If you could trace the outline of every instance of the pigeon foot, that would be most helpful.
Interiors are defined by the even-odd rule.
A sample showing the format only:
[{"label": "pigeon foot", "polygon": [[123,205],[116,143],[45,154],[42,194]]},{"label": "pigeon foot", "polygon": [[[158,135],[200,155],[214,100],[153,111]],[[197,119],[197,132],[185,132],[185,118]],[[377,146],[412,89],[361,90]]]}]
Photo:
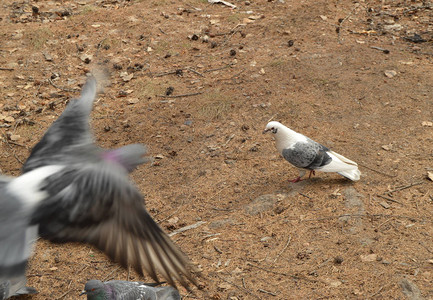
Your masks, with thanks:
[{"label": "pigeon foot", "polygon": [[299,175],[297,178],[293,179],[289,179],[288,181],[294,183],[299,182],[303,180]]}]

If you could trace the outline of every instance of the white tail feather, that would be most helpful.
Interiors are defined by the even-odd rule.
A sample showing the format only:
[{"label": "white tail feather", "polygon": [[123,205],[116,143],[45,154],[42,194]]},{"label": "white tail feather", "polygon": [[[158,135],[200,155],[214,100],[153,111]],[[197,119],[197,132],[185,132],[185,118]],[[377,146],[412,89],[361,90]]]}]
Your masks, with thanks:
[{"label": "white tail feather", "polygon": [[353,181],[356,181],[360,179],[360,177],[361,173],[360,173],[359,169],[355,169],[357,170],[348,171],[340,172],[337,173]]},{"label": "white tail feather", "polygon": [[339,154],[332,151],[328,151],[327,153],[332,159],[331,163],[320,168],[317,169],[324,172],[336,172],[341,175],[354,181],[359,180],[360,178],[360,172],[356,163],[350,160]]}]

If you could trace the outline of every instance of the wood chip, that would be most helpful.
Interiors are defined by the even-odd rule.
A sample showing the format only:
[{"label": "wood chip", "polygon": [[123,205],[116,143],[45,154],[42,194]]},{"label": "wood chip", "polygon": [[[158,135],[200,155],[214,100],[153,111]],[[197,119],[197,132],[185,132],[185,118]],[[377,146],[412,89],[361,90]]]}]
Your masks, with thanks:
[{"label": "wood chip", "polygon": [[387,202],[383,201],[384,202],[380,202],[379,204],[386,209],[389,209],[391,207]]}]

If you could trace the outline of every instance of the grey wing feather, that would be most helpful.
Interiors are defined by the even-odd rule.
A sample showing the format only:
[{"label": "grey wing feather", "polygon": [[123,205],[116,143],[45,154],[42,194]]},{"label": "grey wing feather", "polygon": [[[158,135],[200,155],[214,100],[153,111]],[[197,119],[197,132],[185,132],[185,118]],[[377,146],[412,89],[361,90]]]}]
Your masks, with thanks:
[{"label": "grey wing feather", "polygon": [[282,155],[285,159],[295,166],[299,168],[304,168],[313,170],[330,163],[332,159],[326,152],[330,150],[328,148],[308,138],[306,142],[299,142],[295,144],[291,147],[283,150]]},{"label": "grey wing feather", "polygon": [[89,119],[96,93],[96,79],[91,76],[83,87],[80,99],[72,99],[61,115],[50,127],[46,132],[43,137],[32,150],[30,155],[23,167],[23,172],[27,172],[41,166],[63,163],[56,154],[72,145],[83,144],[89,144],[93,142],[89,123]]},{"label": "grey wing feather", "polygon": [[28,227],[29,222],[31,217],[30,213],[18,199],[3,189],[1,192],[0,203],[0,280],[9,280],[10,277],[24,275],[27,263],[27,259],[29,258],[32,244],[37,237],[37,231],[34,226]]},{"label": "grey wing feather", "polygon": [[144,208],[144,199],[136,188],[129,181],[125,170],[120,168],[116,169],[114,164],[103,163],[91,165],[86,165],[79,168],[67,167],[58,175],[47,178],[43,187],[51,196],[39,206],[34,216],[32,222],[39,225],[39,232],[40,236],[56,242],[77,241],[90,243],[104,252],[113,260],[125,267],[130,263],[140,275],[145,269],[155,281],[159,282],[157,273],[161,274],[171,285],[175,285],[174,280],[178,280],[187,288],[186,278],[195,284],[195,280],[190,272],[190,263],[186,257],[173,243],[168,236],[156,223]]},{"label": "grey wing feather", "polygon": [[8,280],[0,281],[0,300],[3,300],[13,296],[32,294],[36,294],[37,290],[31,287],[27,287],[26,284],[26,277],[24,276],[18,276],[20,277],[13,278]]}]

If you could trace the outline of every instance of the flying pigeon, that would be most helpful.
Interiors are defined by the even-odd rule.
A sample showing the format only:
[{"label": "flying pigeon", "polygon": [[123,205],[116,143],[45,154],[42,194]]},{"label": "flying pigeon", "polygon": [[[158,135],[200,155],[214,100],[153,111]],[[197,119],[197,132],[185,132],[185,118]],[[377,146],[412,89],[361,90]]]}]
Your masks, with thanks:
[{"label": "flying pigeon", "polygon": [[146,284],[142,282],[136,282],[115,280],[104,282],[97,280],[90,280],[85,284],[85,288],[80,295],[87,295],[87,300],[96,300],[100,299],[111,300],[180,300],[181,298],[179,292],[174,288],[170,286],[166,287],[156,287],[151,284]]},{"label": "flying pigeon", "polygon": [[83,88],[80,99],[71,100],[60,117],[55,121],[32,151],[23,168],[23,172],[49,165],[59,165],[63,168],[45,180],[41,188],[50,196],[40,203],[32,215],[31,224],[39,226],[39,236],[54,242],[67,242],[74,241],[92,244],[104,252],[113,260],[125,267],[131,264],[139,274],[143,276],[143,269],[149,273],[153,280],[159,283],[158,272],[171,285],[176,286],[173,280],[177,280],[188,289],[188,280],[195,284],[190,261],[175,245],[149,214],[145,208],[143,196],[129,178],[128,173],[147,160],[143,157],[147,151],[143,145],[134,144],[111,150],[105,150],[95,145],[89,124],[89,118],[97,91],[95,78],[90,77]]},{"label": "flying pigeon", "polygon": [[30,294],[36,294],[37,292],[34,288],[25,286],[26,284],[26,280],[25,276],[20,276],[22,277],[15,278],[10,280],[0,281],[0,300],[4,300],[9,298],[13,296],[23,295]]},{"label": "flying pigeon", "polygon": [[283,157],[285,159],[296,167],[300,168],[300,172],[298,177],[288,181],[295,182],[301,181],[307,170],[310,170],[309,178],[318,170],[325,172],[335,172],[353,181],[359,180],[361,174],[356,163],[335,152],[303,135],[292,130],[280,123],[275,121],[271,121],[267,125],[263,133],[271,132],[275,135],[276,145],[277,149]]}]

